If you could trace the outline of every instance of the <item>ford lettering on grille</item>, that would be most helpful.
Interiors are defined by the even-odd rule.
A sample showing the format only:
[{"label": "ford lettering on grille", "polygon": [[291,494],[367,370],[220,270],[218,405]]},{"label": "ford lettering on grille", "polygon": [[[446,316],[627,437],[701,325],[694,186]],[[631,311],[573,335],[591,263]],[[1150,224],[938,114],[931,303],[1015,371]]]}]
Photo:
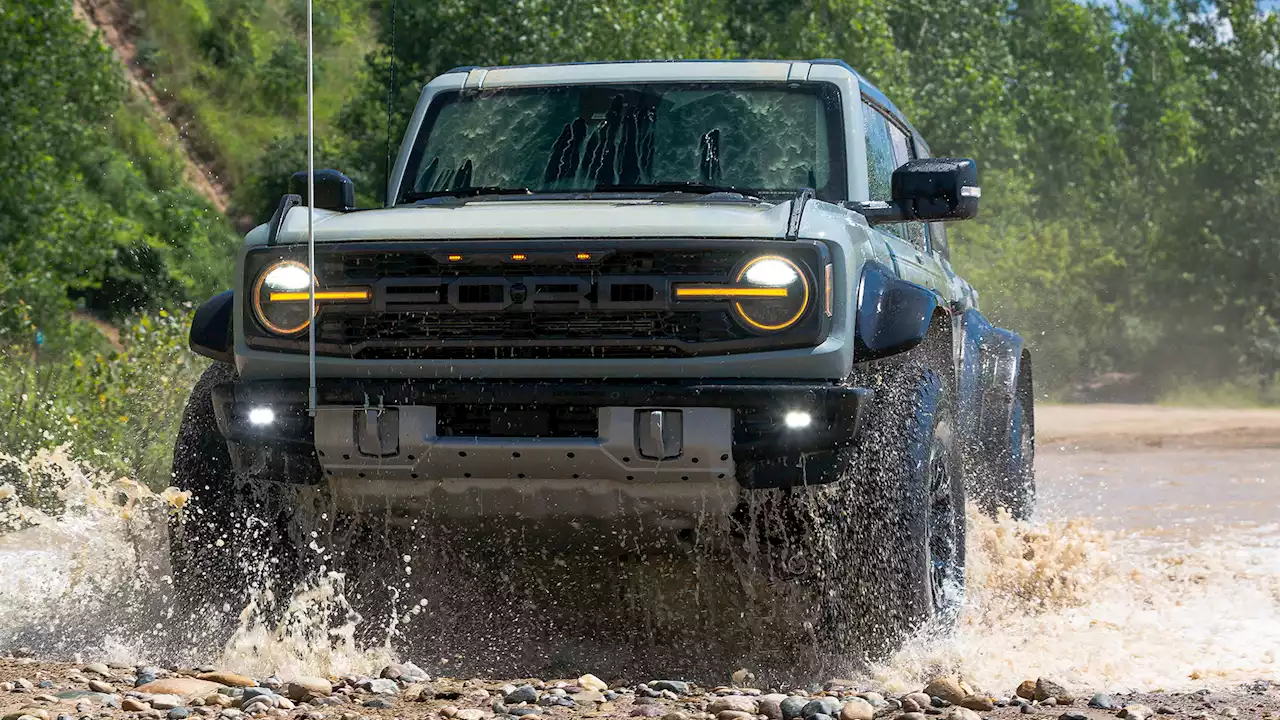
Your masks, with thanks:
[{"label": "ford lettering on grille", "polygon": [[491,313],[495,312],[564,311],[598,310],[606,311],[666,310],[669,305],[670,281],[667,277],[626,275],[590,278],[567,276],[484,277],[468,276],[445,278],[399,279],[382,281],[375,286],[374,305],[376,310],[386,312],[422,312],[427,311]]}]

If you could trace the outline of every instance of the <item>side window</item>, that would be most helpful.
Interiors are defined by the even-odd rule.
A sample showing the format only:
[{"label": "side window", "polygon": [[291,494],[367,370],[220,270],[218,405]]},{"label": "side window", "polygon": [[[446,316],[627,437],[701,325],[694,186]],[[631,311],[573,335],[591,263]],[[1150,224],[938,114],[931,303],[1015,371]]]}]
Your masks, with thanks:
[{"label": "side window", "polygon": [[[914,158],[913,143],[906,133],[895,124],[889,124],[890,135],[893,148],[895,169]],[[915,222],[913,223],[905,223],[899,226],[900,230],[898,234],[918,248],[925,249],[925,231],[923,223]]]},{"label": "side window", "polygon": [[891,177],[893,170],[897,168],[888,122],[874,107],[864,102],[863,110],[865,129],[869,199],[875,201],[891,201]]},{"label": "side window", "polygon": [[949,260],[949,248],[946,231],[946,224],[941,222],[936,222],[927,224],[928,234],[930,244],[934,252],[940,257],[945,260]]}]

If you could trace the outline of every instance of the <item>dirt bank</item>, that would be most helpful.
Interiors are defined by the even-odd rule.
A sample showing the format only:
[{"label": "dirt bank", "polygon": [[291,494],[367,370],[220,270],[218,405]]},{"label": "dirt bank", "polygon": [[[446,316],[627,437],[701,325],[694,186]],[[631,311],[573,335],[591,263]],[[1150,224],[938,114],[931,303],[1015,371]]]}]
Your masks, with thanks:
[{"label": "dirt bank", "polygon": [[1109,452],[1123,452],[1165,447],[1174,448],[1280,448],[1280,410],[1258,409],[1206,409],[1114,404],[1084,404],[1080,405],[1044,405],[1037,408],[1036,416],[1038,448],[1046,452],[1081,449]]}]

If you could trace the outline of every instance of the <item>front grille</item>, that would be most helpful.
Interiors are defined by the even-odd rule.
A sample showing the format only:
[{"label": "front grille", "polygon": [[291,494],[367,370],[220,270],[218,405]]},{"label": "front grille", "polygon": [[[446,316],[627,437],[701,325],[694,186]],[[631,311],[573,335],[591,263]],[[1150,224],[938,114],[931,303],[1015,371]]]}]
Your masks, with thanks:
[{"label": "front grille", "polygon": [[576,312],[572,313],[516,313],[466,314],[390,313],[346,315],[323,319],[319,328],[320,341],[327,343],[354,344],[364,342],[406,341],[510,341],[605,340],[616,339],[662,341],[703,342],[735,339],[734,327],[725,312],[680,313],[636,312],[611,314]]},{"label": "front grille", "polygon": [[598,408],[578,406],[533,406],[477,404],[446,404],[437,406],[437,435],[447,437],[547,437],[592,438],[598,436]]},{"label": "front grille", "polygon": [[[575,276],[644,274],[673,275],[727,275],[744,257],[741,249],[721,250],[675,251],[674,250],[591,250],[600,259],[587,262],[566,262],[556,257],[543,261],[535,254],[521,267],[535,269],[538,273]],[[342,284],[358,284],[390,279],[490,275],[512,269],[511,265],[474,264],[469,261],[455,264],[437,252],[414,250],[388,252],[371,250],[337,253],[326,256],[320,266],[321,278],[341,279]]]}]

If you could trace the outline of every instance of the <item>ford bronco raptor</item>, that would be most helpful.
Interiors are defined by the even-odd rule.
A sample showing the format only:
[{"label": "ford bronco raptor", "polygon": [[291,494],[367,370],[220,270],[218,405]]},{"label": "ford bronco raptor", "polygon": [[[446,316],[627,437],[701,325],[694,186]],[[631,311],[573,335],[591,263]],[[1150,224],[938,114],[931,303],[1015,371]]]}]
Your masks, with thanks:
[{"label": "ford bronco raptor", "polygon": [[[975,216],[980,194],[973,160],[937,157],[890,100],[841,61],[603,63],[456,68],[425,85],[390,173],[385,208],[355,209],[352,181],[330,169],[314,175],[314,261],[308,264],[306,174],[301,172],[269,221],[249,232],[239,254],[234,287],[198,308],[190,333],[192,349],[215,360],[189,398],[175,452],[175,482],[194,493],[194,514],[173,532],[174,573],[189,577],[234,560],[254,532],[279,545],[306,543],[233,510],[247,480],[285,488],[323,488],[338,513],[430,517],[437,526],[501,520],[678,536],[717,527],[757,549],[772,578],[816,587],[817,625],[836,635],[853,628],[891,643],[928,621],[952,616],[964,581],[965,499],[1024,518],[1032,511],[1034,430],[1031,360],[1020,337],[985,320],[972,287],[952,271],[946,223]],[[868,588],[893,585],[891,603]]]}]

